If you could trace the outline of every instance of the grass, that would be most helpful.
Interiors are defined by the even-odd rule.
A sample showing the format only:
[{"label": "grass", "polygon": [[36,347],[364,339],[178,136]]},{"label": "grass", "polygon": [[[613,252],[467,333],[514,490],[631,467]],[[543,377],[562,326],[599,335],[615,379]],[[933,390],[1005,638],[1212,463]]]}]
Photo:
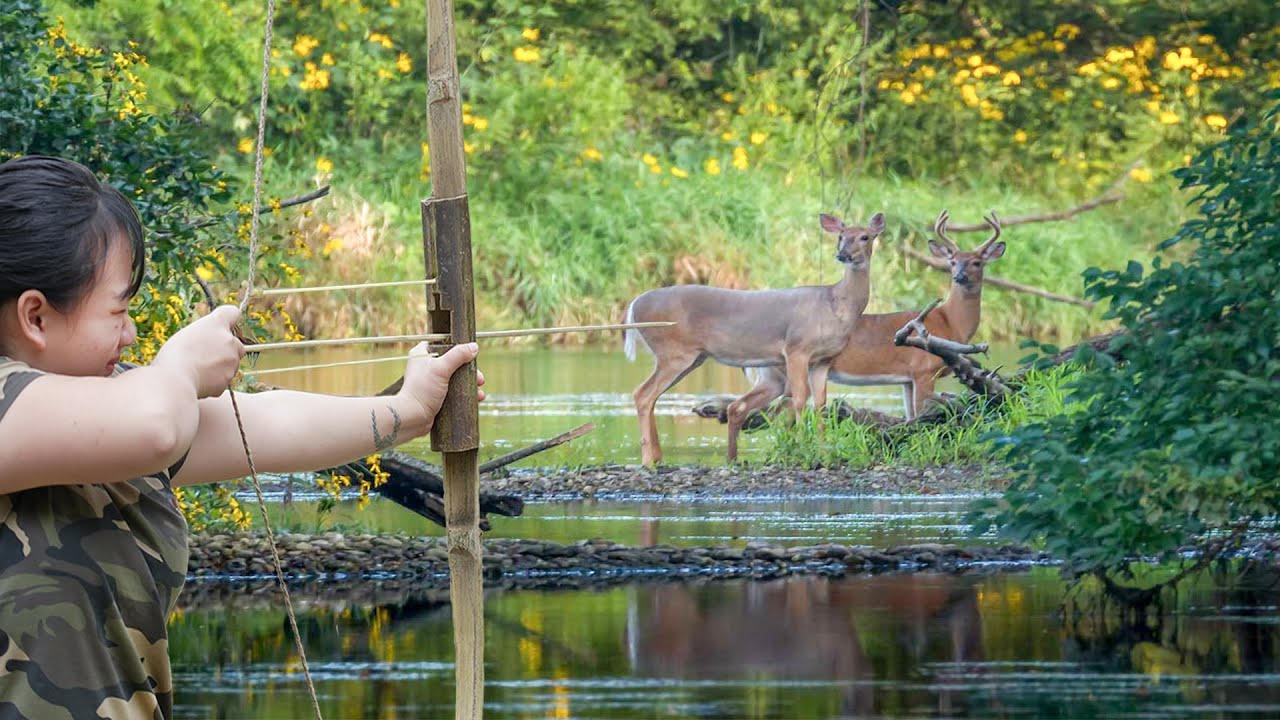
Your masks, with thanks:
[{"label": "grass", "polygon": [[[941,181],[929,178],[849,177],[838,183],[780,165],[764,165],[742,172],[727,168],[719,177],[701,173],[683,179],[653,175],[640,162],[614,155],[588,167],[570,167],[535,194],[512,197],[500,178],[477,174],[471,184],[472,235],[479,325],[490,328],[618,321],[631,297],[655,286],[694,282],[733,287],[758,288],[830,283],[839,278],[831,237],[819,231],[817,213],[831,212],[852,223],[883,209],[890,221],[874,260],[871,313],[918,307],[947,292],[948,278],[906,257],[903,245],[926,251],[932,222],[940,209],[948,208],[955,224],[974,222],[991,209],[1007,217],[1074,206],[1086,197],[1030,192],[1001,184],[997,178]],[[421,229],[417,202],[430,191],[407,152],[405,158],[391,158],[375,172],[336,163],[333,196],[315,204],[309,217],[293,220],[315,253],[300,267],[307,284],[398,279],[422,275]],[[1090,266],[1121,267],[1131,258],[1147,261],[1157,243],[1169,236],[1186,214],[1171,177],[1148,184],[1130,183],[1125,201],[1083,214],[1070,221],[1012,226],[1002,236],[1010,250],[990,268],[991,274],[1075,297],[1083,294],[1081,272]],[[421,295],[392,290],[359,296],[306,296],[295,299],[290,309],[310,333],[393,332],[419,327],[424,307]],[[1071,340],[1108,328],[1101,313],[1004,290],[988,289],[979,339],[996,340],[1033,336],[1042,340]],[[304,192],[318,181],[312,168],[280,159],[268,170],[277,197]],[[961,247],[980,244],[985,233],[956,234]],[[318,250],[336,238],[342,247],[322,258]],[[853,201],[835,204],[849,186],[858,188]]]},{"label": "grass", "polygon": [[979,404],[967,411],[965,417],[951,418],[948,422],[922,427],[905,434],[884,433],[879,428],[850,422],[838,423],[826,422],[822,428],[811,411],[792,425],[785,422],[775,423],[765,431],[771,434],[772,446],[760,459],[762,464],[806,467],[839,466],[862,468],[883,466],[932,467],[947,465],[992,465],[997,452],[994,445],[1000,435],[1029,422],[1066,412],[1068,408],[1069,383],[1078,371],[1069,364],[1046,370],[1028,370],[1023,377],[1023,384],[1001,404],[994,406]]}]

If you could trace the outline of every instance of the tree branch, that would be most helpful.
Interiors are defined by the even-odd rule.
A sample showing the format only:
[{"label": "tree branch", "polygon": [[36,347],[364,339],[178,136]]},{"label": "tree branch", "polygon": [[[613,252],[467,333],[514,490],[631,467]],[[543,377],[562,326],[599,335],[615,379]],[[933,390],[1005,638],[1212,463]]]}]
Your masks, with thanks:
[{"label": "tree branch", "polygon": [[987,371],[967,355],[986,352],[988,347],[985,343],[965,344],[931,335],[925,327],[924,320],[930,312],[940,304],[942,300],[936,300],[895,333],[894,345],[914,347],[930,353],[942,359],[958,380],[977,394],[1000,399],[1010,391],[1001,378],[993,371]]},{"label": "tree branch", "polygon": [[[982,284],[1037,296],[1052,301],[1076,305],[1089,309],[1095,308],[1096,303],[1080,298],[1058,294],[1044,289],[1020,283],[995,276],[987,275]],[[949,263],[918,251],[908,246],[904,245],[901,249],[906,256],[942,271],[950,271]],[[949,230],[955,228],[948,226]],[[1007,224],[1002,221],[1002,225]]]}]

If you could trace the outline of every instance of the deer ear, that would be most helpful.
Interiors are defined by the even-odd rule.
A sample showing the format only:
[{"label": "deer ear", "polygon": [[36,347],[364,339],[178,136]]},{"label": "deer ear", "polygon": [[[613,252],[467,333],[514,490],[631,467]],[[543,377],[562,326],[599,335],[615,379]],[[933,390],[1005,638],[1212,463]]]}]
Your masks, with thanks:
[{"label": "deer ear", "polygon": [[1006,248],[1005,242],[997,242],[985,250],[983,254],[984,259],[989,262],[1002,257]]},{"label": "deer ear", "polygon": [[878,212],[869,219],[869,229],[873,231],[877,235],[882,233],[885,228],[885,217],[883,213]]},{"label": "deer ear", "polygon": [[834,216],[826,214],[820,214],[820,223],[822,228],[826,231],[832,233],[839,233],[845,228],[844,223]]},{"label": "deer ear", "polygon": [[953,254],[951,250],[945,246],[935,241],[932,240],[927,243],[931,253],[935,256],[944,259],[950,259]]}]

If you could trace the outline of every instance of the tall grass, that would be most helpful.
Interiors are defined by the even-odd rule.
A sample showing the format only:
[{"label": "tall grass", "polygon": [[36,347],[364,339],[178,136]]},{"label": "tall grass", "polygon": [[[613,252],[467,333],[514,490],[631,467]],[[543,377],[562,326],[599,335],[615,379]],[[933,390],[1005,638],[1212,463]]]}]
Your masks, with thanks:
[{"label": "tall grass", "polygon": [[954,417],[943,423],[919,427],[908,433],[886,432],[880,428],[852,422],[818,422],[815,414],[809,411],[796,422],[776,421],[767,428],[772,445],[763,453],[759,462],[768,465],[865,468],[882,466],[929,467],[948,465],[994,465],[997,439],[1014,428],[1068,411],[1069,384],[1078,371],[1073,366],[1066,365],[1046,370],[1032,369],[1027,371],[1016,391],[998,405],[978,403],[966,410],[963,417]]}]

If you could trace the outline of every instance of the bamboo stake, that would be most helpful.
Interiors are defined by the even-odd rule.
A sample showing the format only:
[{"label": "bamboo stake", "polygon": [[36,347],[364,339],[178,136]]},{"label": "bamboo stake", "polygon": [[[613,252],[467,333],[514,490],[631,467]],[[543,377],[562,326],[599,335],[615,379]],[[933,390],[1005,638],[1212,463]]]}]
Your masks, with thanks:
[{"label": "bamboo stake", "polygon": [[377,282],[337,285],[290,288],[270,288],[257,290],[253,293],[253,297],[259,297],[333,291],[363,289],[387,287],[431,285],[435,283],[436,279],[418,279],[414,280]]},{"label": "bamboo stake", "polygon": [[[447,333],[428,333],[420,334],[316,339],[252,344],[247,346],[248,351],[252,353],[273,350],[328,346],[367,344],[384,344],[410,342],[448,342],[452,336]],[[635,329],[649,327],[665,327],[677,324],[667,321],[650,322],[559,327],[514,329],[491,331],[482,331],[474,333],[475,339],[501,338],[564,333]]]},{"label": "bamboo stake", "polygon": [[[454,345],[475,340],[474,292],[459,77],[457,66],[453,0],[427,0],[428,82],[427,104],[428,146],[431,151],[431,197],[422,203],[425,277],[441,280],[427,291],[428,320],[431,331],[447,330]],[[479,524],[478,411],[475,362],[453,374],[446,397],[432,429],[432,446],[443,453],[447,548],[450,573],[450,596],[455,645],[455,720],[479,720],[483,715],[484,681],[484,630],[482,549]]]}]

